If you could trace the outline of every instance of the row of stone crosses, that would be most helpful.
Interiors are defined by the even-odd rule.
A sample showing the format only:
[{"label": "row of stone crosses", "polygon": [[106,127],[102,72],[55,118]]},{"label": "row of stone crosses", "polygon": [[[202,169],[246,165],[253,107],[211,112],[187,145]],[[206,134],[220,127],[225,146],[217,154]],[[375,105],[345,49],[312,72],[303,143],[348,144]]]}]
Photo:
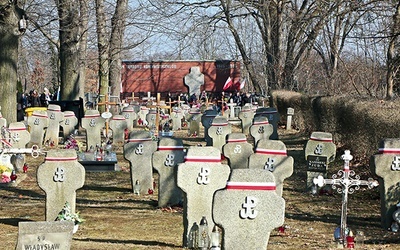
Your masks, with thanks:
[{"label": "row of stone crosses", "polygon": [[[242,110],[244,118],[251,117],[251,122],[246,128],[242,118],[242,133],[232,133],[230,125],[226,118],[222,117],[210,110],[203,112],[189,112],[190,128],[199,126],[200,118],[204,128],[206,147],[193,146],[185,149],[181,139],[166,137],[154,142],[150,131],[132,131],[124,145],[124,156],[131,164],[131,173],[132,191],[143,195],[153,189],[153,168],[159,172],[158,206],[162,207],[183,203],[185,212],[183,222],[184,227],[183,246],[191,246],[190,229],[204,216],[224,229],[223,243],[224,249],[244,249],[251,245],[256,249],[266,249],[271,230],[282,225],[284,221],[285,202],[282,197],[283,181],[292,175],[294,162],[292,157],[287,155],[285,144],[277,139],[277,114],[276,109],[262,108],[255,111]],[[48,150],[44,163],[37,169],[38,184],[46,193],[46,220],[53,221],[67,200],[75,210],[75,191],[84,185],[85,171],[83,167],[78,161],[74,150],[58,150]],[[400,157],[395,155],[400,153],[400,139],[387,139],[372,163],[375,173],[385,182],[384,189],[381,193],[384,206],[382,211],[382,221],[384,225],[392,223],[391,215],[400,197],[399,192],[395,192],[397,183],[392,177],[400,168]],[[326,173],[327,164],[335,158],[336,150],[331,133],[313,132],[305,149],[306,158],[313,156],[324,158],[326,169],[321,169],[321,165],[316,164],[320,159],[310,158],[307,185],[312,183],[311,179]],[[42,118],[53,120],[61,113],[66,114],[57,107],[50,106],[46,114],[36,110],[28,120],[31,131],[36,131],[33,127],[41,124]],[[101,117],[97,110],[88,110],[82,121],[82,127],[87,127],[87,140],[97,141],[97,136],[90,136],[97,126]],[[126,115],[122,114],[112,117],[117,122],[127,120]],[[10,138],[21,138],[22,126],[17,134],[11,135]],[[253,137],[255,146],[247,141],[248,133]],[[222,163],[222,156],[228,159],[228,165]],[[8,131],[13,134],[14,126],[10,124]],[[247,232],[258,232],[253,235]],[[131,113],[136,113],[133,107]]]}]

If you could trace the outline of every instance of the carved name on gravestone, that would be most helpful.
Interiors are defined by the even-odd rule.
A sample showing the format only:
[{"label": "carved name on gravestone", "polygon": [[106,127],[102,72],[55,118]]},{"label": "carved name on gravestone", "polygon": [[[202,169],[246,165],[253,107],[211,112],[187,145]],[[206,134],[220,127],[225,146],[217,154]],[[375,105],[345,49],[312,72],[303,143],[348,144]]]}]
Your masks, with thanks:
[{"label": "carved name on gravestone", "polygon": [[393,220],[393,214],[397,209],[396,205],[400,202],[400,138],[386,138],[381,141],[379,145],[379,153],[371,157],[370,163],[371,171],[378,176],[381,207],[381,223],[383,228],[386,229],[390,228]]},{"label": "carved name on gravestone", "polygon": [[208,133],[208,129],[211,127],[213,119],[218,115],[218,112],[215,110],[205,110],[205,111],[201,118],[201,122],[204,128],[204,137],[207,146],[211,146],[212,144],[212,140]]},{"label": "carved name on gravestone", "polygon": [[276,191],[278,195],[282,195],[283,189],[283,182],[286,178],[290,177],[293,173],[293,169],[294,161],[293,157],[287,155],[286,145],[282,141],[274,140],[260,139],[258,143],[254,154],[249,157],[249,169],[263,169],[272,172],[275,177],[276,187]]},{"label": "carved name on gravestone", "polygon": [[105,125],[105,119],[101,117],[99,111],[97,110],[87,110],[83,118],[82,119],[82,126],[86,131],[86,142],[87,152],[91,147],[96,149],[96,145],[101,145],[101,134],[103,129]]},{"label": "carved name on gravestone", "polygon": [[125,142],[125,129],[127,129],[127,122],[124,116],[122,115],[116,115],[112,117],[109,123],[110,127],[112,131],[112,143],[113,145],[122,146]]},{"label": "carved name on gravestone", "polygon": [[227,143],[223,146],[222,151],[224,156],[228,159],[229,165],[231,169],[239,169],[248,168],[248,157],[254,153],[252,144],[248,143],[245,134],[241,133],[232,133],[227,135]]},{"label": "carved name on gravestone", "polygon": [[222,148],[226,143],[226,136],[232,132],[231,126],[228,122],[228,120],[224,117],[218,117],[214,118],[211,126],[208,130],[210,138],[212,139],[212,146],[219,149],[222,154]]},{"label": "carved name on gravestone", "polygon": [[43,221],[38,222],[18,222],[18,240],[16,250],[49,250],[53,249],[62,250],[69,250],[71,246],[73,231],[74,223],[71,221],[53,221],[49,222]]},{"label": "carved name on gravestone", "polygon": [[137,115],[135,111],[133,106],[131,105],[127,106],[129,107],[124,107],[122,112],[122,116],[124,116],[126,120],[127,126],[127,128],[129,132],[133,131],[137,119]]},{"label": "carved name on gravestone", "polygon": [[[218,149],[213,147],[189,147],[184,163],[179,164],[177,174],[177,185],[181,188],[184,193],[184,208],[183,223],[184,227],[183,240],[183,247],[187,246],[190,228],[195,222],[198,223],[204,215],[209,223],[212,221],[212,200],[215,191],[225,186],[230,174],[230,170],[229,166],[225,164],[221,164],[221,155]],[[212,226],[209,224],[209,235],[211,232]]]},{"label": "carved name on gravestone", "polygon": [[74,129],[75,130],[78,123],[78,120],[73,111],[64,111],[64,119],[60,124],[63,130],[63,135],[64,139],[69,138],[67,137],[74,133]]},{"label": "carved name on gravestone", "polygon": [[249,133],[249,129],[252,124],[252,123],[254,116],[254,112],[252,109],[251,105],[245,105],[239,113],[239,115],[238,116],[241,121],[242,125],[242,133],[245,133],[243,134],[248,135]]},{"label": "carved name on gravestone", "polygon": [[49,104],[47,110],[47,112],[49,120],[49,124],[46,130],[45,139],[43,140],[50,142],[52,142],[54,146],[57,146],[59,141],[59,137],[60,125],[62,122],[64,118],[64,114],[61,110],[61,106],[54,104]]},{"label": "carved name on gravestone", "polygon": [[279,139],[278,132],[278,124],[280,117],[279,119],[279,114],[276,108],[270,107],[266,108],[262,107],[263,108],[258,108],[256,111],[255,116],[264,116],[268,118],[269,123],[273,125],[273,132],[270,137],[271,140],[277,140]]},{"label": "carved name on gravestone", "polygon": [[162,138],[159,143],[158,149],[159,150],[153,153],[153,167],[158,171],[159,175],[158,203],[158,207],[163,207],[181,204],[183,197],[181,189],[177,186],[176,182],[176,178],[177,168],[179,164],[184,162],[184,157],[186,153],[184,150],[182,139],[174,138]]},{"label": "carved name on gravestone", "polygon": [[140,195],[148,194],[149,190],[153,190],[153,180],[152,182],[153,174],[152,157],[153,153],[157,150],[157,141],[153,141],[151,135],[150,131],[134,131],[129,134],[128,144],[127,142],[124,146],[124,158],[130,162],[131,183],[132,185],[132,192],[134,192],[134,186],[138,181],[140,185]]},{"label": "carved name on gravestone", "polygon": [[253,137],[254,141],[254,145],[256,146],[259,140],[264,139],[269,139],[273,132],[273,128],[272,124],[269,124],[268,118],[264,116],[257,116],[253,118],[253,123],[250,127],[250,135]]},{"label": "carved name on gravestone", "polygon": [[200,67],[191,67],[190,72],[189,74],[185,75],[184,80],[185,85],[188,86],[189,90],[189,96],[193,95],[191,94],[196,94],[196,96],[199,96],[200,92],[200,88],[203,84],[204,86],[204,73],[203,75],[200,71]]},{"label": "carved name on gravestone", "polygon": [[225,189],[216,191],[214,196],[213,205],[213,217],[214,223],[221,227],[223,231],[222,249],[252,249],[256,250],[263,249],[267,249],[270,233],[273,229],[283,225],[284,221],[285,207],[285,201],[276,191],[274,175],[270,172],[259,169],[233,169],[230,179],[225,188]]},{"label": "carved name on gravestone", "polygon": [[46,129],[49,125],[49,119],[46,111],[42,110],[37,110],[33,111],[32,115],[27,118],[27,122],[29,127],[29,131],[31,135],[31,139],[29,143],[28,142],[28,147],[30,147],[34,145],[36,145],[40,148],[42,147],[43,143],[44,136]]},{"label": "carved name on gravestone", "polygon": [[310,191],[313,185],[313,179],[322,174],[326,179],[328,164],[334,160],[336,155],[336,146],[333,142],[332,135],[331,133],[323,132],[313,132],[310,137],[305,147],[305,157],[307,161],[307,190]]},{"label": "carved name on gravestone", "polygon": [[46,221],[54,221],[57,217],[58,213],[62,210],[67,201],[71,207],[71,212],[75,213],[76,199],[76,190],[83,187],[85,179],[85,169],[77,160],[76,150],[72,149],[64,149],[62,150],[49,150],[45,158],[45,162],[38,167],[37,172],[37,181],[39,186],[46,194]]},{"label": "carved name on gravestone", "polygon": [[174,108],[171,114],[172,124],[172,128],[174,131],[181,130],[182,128],[182,120],[184,116],[183,111],[181,108]]},{"label": "carved name on gravestone", "polygon": [[188,135],[191,136],[196,135],[194,136],[199,136],[200,130],[200,122],[202,114],[201,114],[200,110],[196,108],[192,108],[186,116],[185,116],[187,121],[189,122],[189,128]]}]

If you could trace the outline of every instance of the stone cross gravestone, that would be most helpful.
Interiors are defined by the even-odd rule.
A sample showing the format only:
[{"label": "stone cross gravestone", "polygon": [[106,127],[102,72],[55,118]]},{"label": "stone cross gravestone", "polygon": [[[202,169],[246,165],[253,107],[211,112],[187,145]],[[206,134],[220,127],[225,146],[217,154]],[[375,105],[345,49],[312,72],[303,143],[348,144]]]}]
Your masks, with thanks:
[{"label": "stone cross gravestone", "polygon": [[293,157],[287,155],[287,152],[285,144],[282,141],[274,140],[261,139],[258,143],[254,154],[249,157],[249,169],[263,169],[272,172],[275,177],[276,187],[276,191],[278,195],[282,196],[283,188],[283,182],[286,178],[290,177],[293,173],[293,169],[294,161]]},{"label": "stone cross gravestone", "polygon": [[25,148],[31,139],[31,136],[24,123],[22,122],[13,122],[15,123],[10,123],[8,130],[9,131],[9,135],[11,139],[13,149],[14,148]]},{"label": "stone cross gravestone", "polygon": [[[0,111],[0,128],[3,127],[7,127],[7,121],[2,115]],[[1,110],[1,106],[0,108]]]},{"label": "stone cross gravestone", "polygon": [[181,203],[183,197],[181,189],[177,187],[176,180],[177,165],[184,162],[185,151],[184,150],[182,139],[174,138],[162,138],[159,143],[158,149],[159,150],[153,153],[153,167],[157,170],[159,174],[158,197],[158,207],[163,207],[176,205]]},{"label": "stone cross gravestone", "polygon": [[138,113],[138,121],[139,119],[138,125],[147,125],[146,117],[149,112],[149,108],[146,107],[146,106],[142,106],[141,105],[140,110]]},{"label": "stone cross gravestone", "polygon": [[[183,240],[183,247],[187,246],[190,227],[196,222],[197,224],[204,215],[210,223],[212,220],[212,200],[215,191],[225,186],[230,174],[230,170],[229,166],[221,163],[221,156],[219,150],[213,147],[190,147],[185,158],[185,162],[178,166],[177,177],[177,185],[181,188],[184,193],[184,206],[183,223],[184,227]],[[209,235],[212,228],[209,224]]]},{"label": "stone cross gravestone", "polygon": [[203,84],[204,86],[204,74],[201,73],[200,68],[200,67],[195,66],[197,67],[191,67],[190,72],[189,74],[185,75],[184,80],[185,85],[188,86],[189,90],[189,96],[193,95],[191,94],[196,94],[196,96],[199,96],[200,92],[200,88]]},{"label": "stone cross gravestone", "polygon": [[225,189],[216,191],[213,200],[213,217],[214,223],[221,227],[223,231],[222,249],[255,249],[253,250],[267,249],[270,233],[273,229],[283,225],[285,212],[285,201],[276,191],[274,175],[270,172],[259,169],[233,169],[231,175],[230,179],[227,183]]},{"label": "stone cross gravestone", "polygon": [[112,144],[118,146],[122,146],[125,142],[125,129],[127,129],[127,122],[124,116],[122,115],[114,115],[111,119],[109,123],[110,127],[112,131]]},{"label": "stone cross gravestone", "polygon": [[46,221],[54,221],[57,217],[58,213],[62,210],[67,201],[71,207],[71,212],[75,213],[76,195],[76,190],[83,187],[85,179],[85,169],[77,160],[77,155],[75,149],[65,149],[59,150],[55,149],[48,152],[45,158],[45,162],[40,165],[37,170],[37,181],[39,186],[46,194]]},{"label": "stone cross gravestone", "polygon": [[49,104],[47,108],[47,112],[49,119],[49,124],[46,130],[45,138],[44,140],[49,142],[53,144],[55,146],[57,146],[59,141],[59,137],[60,125],[64,119],[64,114],[61,110],[61,106],[54,104]]},{"label": "stone cross gravestone", "polygon": [[222,152],[222,148],[226,143],[226,136],[232,132],[231,126],[228,122],[228,120],[224,117],[217,117],[213,119],[211,126],[208,130],[209,135],[212,140],[212,146],[220,150],[221,154]]},{"label": "stone cross gravestone", "polygon": [[71,221],[44,221],[34,222],[22,221],[18,223],[18,240],[16,250],[49,250],[53,249],[62,250],[69,250],[71,247],[74,223]]},{"label": "stone cross gravestone", "polygon": [[269,124],[268,118],[264,116],[258,116],[254,117],[253,123],[250,127],[250,135],[253,137],[254,141],[254,145],[256,146],[259,140],[262,139],[269,139],[273,132],[273,128],[272,124]]},{"label": "stone cross gravestone", "polygon": [[124,146],[124,158],[130,162],[130,168],[131,178],[132,190],[135,194],[134,185],[138,182],[140,186],[140,195],[148,194],[150,190],[153,191],[153,174],[152,157],[153,153],[157,150],[157,141],[153,141],[150,131],[134,131],[129,134],[128,144],[127,142]]},{"label": "stone cross gravestone", "polygon": [[218,115],[218,112],[215,110],[205,110],[205,111],[201,118],[201,122],[204,128],[204,138],[206,142],[206,145],[211,146],[212,144],[212,140],[208,133],[208,129],[211,127],[213,119]]},{"label": "stone cross gravestone", "polygon": [[199,136],[200,130],[200,125],[201,115],[202,115],[199,109],[195,108],[191,108],[188,114],[185,116],[187,121],[189,122],[189,128],[188,135],[191,136]]},{"label": "stone cross gravestone", "polygon": [[101,134],[103,129],[105,125],[105,119],[101,117],[99,111],[97,110],[87,110],[83,118],[82,119],[82,126],[86,131],[86,147],[87,152],[91,147],[95,149],[97,145],[101,145]]},{"label": "stone cross gravestone", "polygon": [[182,118],[184,117],[183,110],[180,108],[174,108],[171,114],[172,124],[172,129],[175,131],[181,130],[182,128]]},{"label": "stone cross gravestone", "polygon": [[44,136],[46,129],[49,125],[49,120],[47,112],[43,110],[36,110],[34,111],[33,111],[32,115],[27,118],[27,122],[29,127],[29,131],[31,135],[31,139],[28,145],[28,147],[30,147],[34,145],[36,145],[40,148],[42,147],[43,143]]},{"label": "stone cross gravestone", "polygon": [[248,157],[254,153],[252,144],[247,142],[246,135],[242,133],[232,133],[227,135],[227,143],[223,146],[222,151],[224,156],[228,159],[229,165],[231,169],[239,169],[248,168]]},{"label": "stone cross gravestone", "polygon": [[370,163],[371,171],[378,176],[381,207],[381,223],[383,228],[386,229],[390,228],[393,220],[393,214],[397,209],[396,205],[400,202],[400,138],[386,138],[381,141],[379,145],[379,153],[371,157]]},{"label": "stone cross gravestone", "polygon": [[313,179],[321,175],[322,175],[326,178],[328,166],[329,163],[334,161],[336,154],[336,146],[333,142],[332,135],[331,133],[323,132],[313,132],[310,137],[305,147],[305,157],[307,161],[307,175],[306,190],[309,191],[312,189],[313,183]]},{"label": "stone cross gravestone", "polygon": [[242,129],[242,133],[245,133],[243,134],[248,135],[249,133],[249,129],[252,124],[252,123],[254,116],[254,112],[252,109],[251,105],[245,105],[239,113],[239,115],[238,116],[241,121]]},{"label": "stone cross gravestone", "polygon": [[155,109],[150,109],[147,115],[146,114],[146,118],[147,126],[150,128],[152,128],[156,126],[156,122],[157,110]]},{"label": "stone cross gravestone", "polygon": [[122,112],[122,116],[124,116],[126,120],[127,126],[127,128],[129,132],[133,131],[135,123],[137,119],[137,115],[133,106],[131,105],[128,106],[123,108]]},{"label": "stone cross gravestone", "polygon": [[269,123],[273,125],[273,132],[271,136],[270,137],[271,140],[277,140],[279,139],[278,132],[278,124],[280,117],[279,119],[279,114],[276,108],[270,107],[264,108],[266,107],[261,107],[263,108],[258,108],[256,111],[255,116],[264,116],[268,118]]},{"label": "stone cross gravestone", "polygon": [[64,139],[69,138],[67,137],[74,133],[74,131],[78,123],[78,120],[73,111],[64,111],[64,119],[60,124],[63,130],[63,135]]}]

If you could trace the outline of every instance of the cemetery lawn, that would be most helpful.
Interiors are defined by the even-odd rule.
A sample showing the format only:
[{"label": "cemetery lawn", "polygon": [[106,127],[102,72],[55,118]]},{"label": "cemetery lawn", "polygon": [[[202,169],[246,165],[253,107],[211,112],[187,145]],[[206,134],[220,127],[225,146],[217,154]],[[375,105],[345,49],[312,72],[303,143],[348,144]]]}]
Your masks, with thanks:
[{"label": "cemetery lawn", "polygon": [[[120,172],[87,172],[84,187],[77,191],[77,210],[85,220],[73,237],[71,250],[91,250],[114,249],[118,250],[135,249],[181,249],[183,228],[182,223],[182,207],[157,208],[157,187],[152,195],[136,196],[131,191],[129,163],[124,159],[121,148],[117,150]],[[277,230],[271,232],[268,249],[337,249],[333,239],[333,232],[340,223],[341,205],[341,195],[329,190],[316,197],[305,191],[306,181],[306,165],[303,148],[308,137],[293,131],[279,130],[280,138],[286,145],[289,155],[295,157],[294,174],[284,182],[283,197],[286,201],[284,232]],[[45,194],[38,186],[36,180],[36,169],[43,162],[44,157],[33,158],[27,155],[28,170],[27,174],[19,174],[20,183],[15,187],[0,185],[0,248],[7,250],[15,249],[18,236],[18,221],[45,221]],[[347,225],[354,231],[364,231],[366,243],[362,246],[356,242],[357,249],[400,249],[400,233],[396,233],[380,228],[380,204],[378,188],[370,190],[362,188],[349,196]],[[367,165],[361,161],[356,163],[351,162],[351,168],[364,180],[372,176]],[[201,144],[206,145],[200,138],[186,138],[187,130],[175,132],[175,136],[183,138],[185,146]],[[329,168],[329,177],[343,167],[343,161],[339,160],[344,148],[337,151],[337,159]],[[153,175],[157,184],[157,174]],[[237,127],[232,130],[238,132]]]}]

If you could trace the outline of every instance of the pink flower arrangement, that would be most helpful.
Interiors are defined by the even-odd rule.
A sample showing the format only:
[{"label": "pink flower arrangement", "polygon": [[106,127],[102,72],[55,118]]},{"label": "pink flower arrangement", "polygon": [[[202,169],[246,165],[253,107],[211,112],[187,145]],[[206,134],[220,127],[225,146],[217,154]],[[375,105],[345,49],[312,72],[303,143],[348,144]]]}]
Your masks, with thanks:
[{"label": "pink flower arrangement", "polygon": [[1,183],[7,183],[11,181],[11,172],[3,172],[1,176]]}]

